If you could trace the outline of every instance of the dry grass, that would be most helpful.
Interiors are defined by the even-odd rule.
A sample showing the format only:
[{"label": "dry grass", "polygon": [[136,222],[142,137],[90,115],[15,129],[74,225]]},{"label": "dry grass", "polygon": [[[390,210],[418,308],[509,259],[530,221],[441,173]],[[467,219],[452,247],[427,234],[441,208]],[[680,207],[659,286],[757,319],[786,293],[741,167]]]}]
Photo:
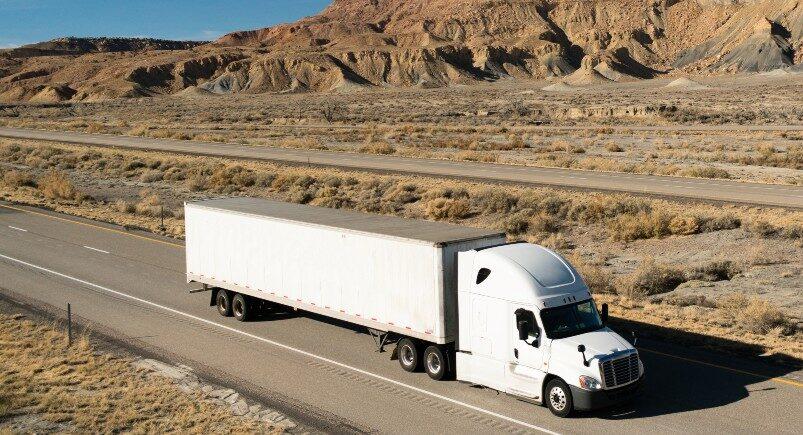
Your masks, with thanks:
[{"label": "dry grass", "polygon": [[388,155],[396,153],[396,148],[392,145],[386,142],[369,142],[359,147],[358,151],[362,153]]},{"label": "dry grass", "polygon": [[93,433],[117,433],[121,432],[150,433],[180,432],[185,433],[247,433],[271,432],[256,422],[232,416],[227,408],[207,402],[199,395],[184,393],[170,382],[154,377],[148,377],[133,367],[130,360],[95,351],[86,335],[68,348],[64,334],[53,327],[34,323],[17,316],[0,315],[0,391],[0,418],[9,413],[35,414],[47,421],[66,425],[76,432]]},{"label": "dry grass", "polygon": [[[666,330],[666,339],[683,340],[677,343],[708,346],[723,350],[744,351],[742,344],[759,346],[765,350],[767,354],[780,355],[803,361],[803,331],[793,328],[782,312],[765,301],[739,296],[737,305],[730,305],[726,302],[717,304],[701,303],[699,299],[690,304],[661,302],[635,301],[625,296],[606,294],[595,294],[598,303],[608,303],[613,317],[637,321],[650,325],[656,325]],[[709,337],[726,339],[721,341],[713,340],[695,341],[688,333],[699,334]]]},{"label": "dry grass", "polygon": [[[165,231],[161,231],[159,218],[152,212],[159,203],[178,204],[184,200],[221,195],[243,195],[421,219],[444,220],[475,227],[504,229],[509,236],[543,244],[570,255],[578,239],[586,234],[608,247],[623,247],[635,240],[669,237],[695,238],[710,236],[701,234],[741,228],[730,235],[740,234],[745,247],[797,243],[803,238],[803,213],[734,206],[728,207],[683,203],[619,195],[561,191],[545,188],[529,188],[443,180],[434,178],[385,175],[321,168],[288,167],[269,163],[247,162],[134,151],[94,150],[72,145],[43,146],[28,141],[23,145],[0,145],[0,157],[13,165],[35,160],[38,165],[28,171],[35,177],[64,162],[74,162],[73,172],[77,181],[99,179],[117,183],[134,182],[127,196],[104,201],[90,200],[82,203],[58,202],[45,198],[38,189],[27,187],[2,187],[4,197],[14,201],[51,207],[59,211],[183,238],[183,221],[179,206],[166,211]],[[728,264],[724,258],[694,267],[677,268],[671,265],[642,265],[634,274],[622,276],[601,263],[577,261],[576,265],[596,293],[620,293],[618,297],[643,298],[638,304],[648,303],[654,297],[643,297],[670,290],[681,280],[694,279],[713,281],[732,277],[742,265],[740,257]],[[142,194],[142,173],[157,169],[165,174],[162,181],[150,183],[146,194]],[[643,314],[636,309],[627,316],[638,319]],[[734,333],[733,339],[738,340],[740,332],[729,329],[721,334]],[[752,259],[760,264],[784,259]],[[795,337],[782,335],[777,341],[782,343]],[[745,261],[751,257],[745,248]],[[54,154],[58,159],[42,158]],[[716,326],[708,325],[716,335]],[[149,197],[158,192],[159,198]]]},{"label": "dry grass", "polygon": [[52,200],[83,201],[87,196],[80,192],[74,185],[66,173],[56,170],[50,170],[39,180],[37,184],[43,195],[47,198]]},{"label": "dry grass", "polygon": [[673,266],[658,263],[652,259],[647,259],[630,275],[619,280],[617,284],[617,292],[632,299],[642,299],[647,296],[670,292],[686,281],[685,275],[681,269]]},{"label": "dry grass", "polygon": [[29,173],[17,170],[11,170],[3,174],[2,180],[5,185],[9,187],[16,188],[26,186],[31,187],[35,187],[35,182],[33,178]]}]

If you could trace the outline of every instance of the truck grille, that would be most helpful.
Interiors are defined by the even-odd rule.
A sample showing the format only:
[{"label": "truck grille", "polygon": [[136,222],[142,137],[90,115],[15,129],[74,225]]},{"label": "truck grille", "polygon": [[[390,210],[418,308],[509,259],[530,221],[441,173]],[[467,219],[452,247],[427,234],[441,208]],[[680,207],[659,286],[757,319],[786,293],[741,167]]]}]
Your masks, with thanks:
[{"label": "truck grille", "polygon": [[639,375],[639,360],[637,352],[611,360],[601,362],[600,367],[605,387],[611,388],[629,383],[638,379]]}]

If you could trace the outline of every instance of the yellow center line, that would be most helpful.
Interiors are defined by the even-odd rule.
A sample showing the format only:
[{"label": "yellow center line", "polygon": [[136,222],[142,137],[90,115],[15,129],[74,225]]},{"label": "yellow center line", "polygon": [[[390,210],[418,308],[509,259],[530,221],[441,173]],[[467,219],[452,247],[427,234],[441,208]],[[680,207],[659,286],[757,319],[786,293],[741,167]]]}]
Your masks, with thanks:
[{"label": "yellow center line", "polygon": [[[752,372],[697,360],[666,353],[649,349],[640,348],[638,350],[684,361],[751,376],[767,380],[786,384],[801,388],[803,388],[803,382],[800,382],[780,377],[773,377]],[[152,242],[164,244],[169,246],[184,249],[183,245],[166,241],[143,236],[123,231],[83,222],[51,215],[51,214],[0,204],[1,207],[26,213],[38,215],[52,219],[85,226],[141,239]]]},{"label": "yellow center line", "polygon": [[803,383],[793,380],[781,377],[774,377],[743,370],[711,363],[688,358],[662,352],[649,349],[639,348],[640,352],[646,352],[689,362],[716,368],[728,371],[751,376],[767,380],[786,384],[798,387],[803,388]]},{"label": "yellow center line", "polygon": [[183,249],[183,245],[163,240],[156,239],[128,232],[102,226],[66,218],[56,216],[46,213],[0,204],[0,207],[17,211],[42,216],[47,218],[85,226],[110,232],[141,239]]}]

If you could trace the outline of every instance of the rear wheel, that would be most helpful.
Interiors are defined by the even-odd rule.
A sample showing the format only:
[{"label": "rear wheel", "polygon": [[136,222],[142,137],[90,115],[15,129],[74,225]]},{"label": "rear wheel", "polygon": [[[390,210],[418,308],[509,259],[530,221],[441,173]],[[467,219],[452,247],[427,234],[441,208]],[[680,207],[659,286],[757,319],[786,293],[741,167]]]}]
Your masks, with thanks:
[{"label": "rear wheel", "polygon": [[426,348],[423,356],[424,368],[429,377],[435,380],[443,380],[449,372],[449,363],[445,349],[440,346],[435,345],[431,345]]},{"label": "rear wheel", "polygon": [[411,339],[406,337],[399,340],[397,344],[397,354],[400,365],[405,371],[412,372],[417,371],[419,368],[421,359],[419,353],[418,345]]},{"label": "rear wheel", "polygon": [[216,306],[218,311],[221,316],[228,317],[232,316],[232,311],[231,296],[229,292],[221,289],[217,291],[216,300]]},{"label": "rear wheel", "polygon": [[245,321],[249,320],[252,315],[253,308],[248,297],[242,294],[237,293],[234,297],[231,304],[232,308],[231,308],[233,316],[239,321]]},{"label": "rear wheel", "polygon": [[546,402],[548,407],[553,414],[560,417],[566,417],[570,415],[573,409],[573,400],[570,388],[568,386],[562,379],[553,379],[546,385]]}]

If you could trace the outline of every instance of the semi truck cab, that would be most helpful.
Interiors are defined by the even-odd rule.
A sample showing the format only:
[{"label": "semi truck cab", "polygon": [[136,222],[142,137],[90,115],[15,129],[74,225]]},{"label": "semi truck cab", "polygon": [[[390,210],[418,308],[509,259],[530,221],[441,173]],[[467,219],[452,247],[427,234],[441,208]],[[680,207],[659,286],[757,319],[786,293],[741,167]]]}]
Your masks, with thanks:
[{"label": "semi truck cab", "polygon": [[514,243],[458,252],[458,305],[459,335],[456,345],[456,374],[458,380],[486,386],[532,402],[544,404],[557,416],[567,416],[574,410],[588,410],[615,404],[627,400],[635,395],[645,373],[636,348],[605,325],[607,306],[599,313],[588,287],[574,268],[558,254],[544,247],[527,243]]}]

